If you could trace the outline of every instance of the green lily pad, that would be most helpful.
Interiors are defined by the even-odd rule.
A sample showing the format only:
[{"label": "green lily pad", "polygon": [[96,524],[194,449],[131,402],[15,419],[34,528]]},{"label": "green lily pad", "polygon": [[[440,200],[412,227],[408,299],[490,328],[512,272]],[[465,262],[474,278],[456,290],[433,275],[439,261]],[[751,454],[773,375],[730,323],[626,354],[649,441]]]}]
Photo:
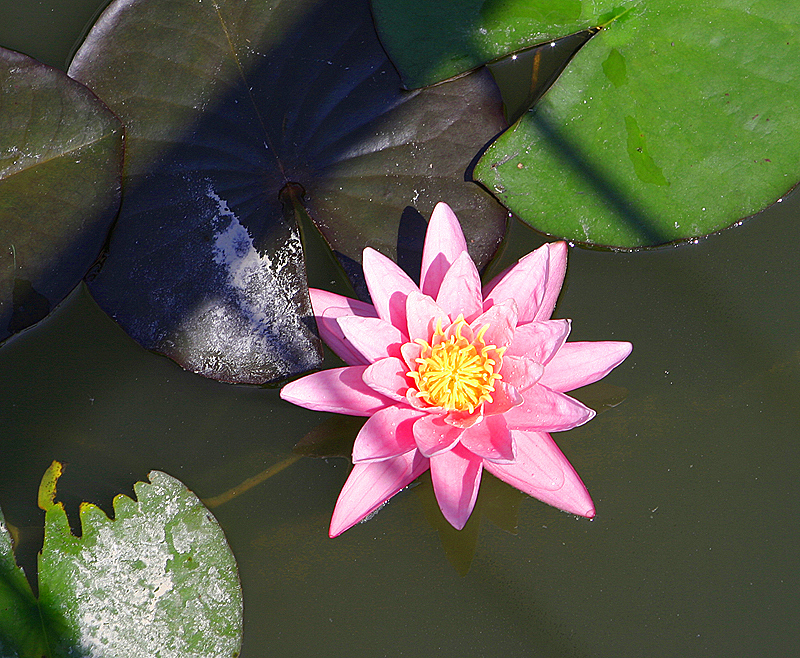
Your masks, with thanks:
[{"label": "green lily pad", "polygon": [[137,341],[208,377],[235,382],[260,383],[282,379],[320,364],[320,355],[309,304],[296,213],[303,206],[340,259],[356,288],[364,292],[359,258],[366,245],[403,260],[398,245],[421,245],[427,215],[439,200],[449,201],[464,222],[473,255],[482,265],[492,256],[504,232],[507,212],[478,186],[464,180],[475,154],[505,126],[499,93],[486,72],[426,92],[401,92],[399,79],[377,40],[366,0],[347,2],[308,0],[287,3],[271,0],[204,2],[197,0],[125,0],[111,3],[80,48],[68,72],[98,93],[120,117],[127,129],[125,195],[104,265],[89,283],[94,298]]},{"label": "green lily pad", "polygon": [[715,1],[687,8],[675,0],[654,0],[636,7],[590,39],[539,103],[487,150],[476,167],[474,175],[514,213],[540,231],[576,241],[622,248],[634,248],[690,239],[717,231],[757,212],[781,198],[800,178],[800,17],[776,0],[754,3],[743,0]]},{"label": "green lily pad", "polygon": [[135,484],[136,501],[120,494],[114,501],[115,520],[110,520],[98,507],[84,503],[81,507],[81,538],[72,535],[62,504],[52,502],[61,466],[55,462],[43,479],[39,503],[46,510],[44,546],[39,559],[39,600],[34,597],[23,573],[15,564],[10,537],[0,513],[0,655],[22,658],[104,656],[134,658],[198,656],[232,658],[240,654],[242,627],[242,600],[235,560],[217,523],[197,498],[176,479],[155,470],[149,474],[151,482]]},{"label": "green lily pad", "polygon": [[574,33],[603,25],[636,3],[630,0],[445,0],[371,0],[378,33],[392,61],[397,67],[407,88],[418,88],[451,78],[515,51],[530,47]]},{"label": "green lily pad", "polygon": [[122,160],[122,127],[114,116],[93,93],[61,72],[16,52],[0,49],[0,341],[44,318],[81,280],[98,255],[118,209]]}]

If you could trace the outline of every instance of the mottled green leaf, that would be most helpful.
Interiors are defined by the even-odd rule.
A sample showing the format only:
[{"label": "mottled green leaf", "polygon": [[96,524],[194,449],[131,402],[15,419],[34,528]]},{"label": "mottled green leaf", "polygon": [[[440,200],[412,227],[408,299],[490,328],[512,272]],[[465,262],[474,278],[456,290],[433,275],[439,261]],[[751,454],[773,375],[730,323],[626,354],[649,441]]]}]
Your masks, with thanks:
[{"label": "mottled green leaf", "polygon": [[675,0],[652,0],[635,7],[590,39],[539,103],[487,150],[476,167],[475,176],[517,215],[542,232],[581,242],[628,248],[685,240],[715,232],[757,212],[779,199],[800,180],[800,16],[777,1],[717,0],[690,8]]},{"label": "mottled green leaf", "polygon": [[120,494],[114,501],[114,520],[110,520],[96,505],[81,504],[81,538],[72,535],[62,504],[54,502],[55,486],[61,467],[56,462],[45,477],[40,490],[40,503],[45,509],[45,541],[39,560],[39,600],[35,599],[22,571],[15,564],[9,536],[0,512],[0,650],[3,656],[23,658],[87,657],[134,658],[202,656],[206,658],[234,658],[240,652],[242,625],[242,600],[235,560],[217,523],[198,499],[174,478],[156,471],[150,472],[151,483],[136,483],[136,501]]},{"label": "mottled green leaf", "polygon": [[78,284],[98,255],[118,208],[122,159],[122,128],[116,118],[90,91],[61,72],[16,52],[0,49],[0,341],[41,320]]},{"label": "mottled green leaf", "polygon": [[359,261],[364,246],[372,246],[401,261],[417,258],[427,216],[437,201],[448,200],[464,223],[472,254],[481,265],[489,261],[504,231],[506,212],[479,187],[464,179],[477,152],[504,127],[498,91],[486,72],[424,92],[401,92],[399,78],[378,43],[366,0],[347,2],[312,0],[285,3],[274,0],[129,0],[113,2],[86,38],[69,71],[93,90],[120,116],[128,131],[125,196],[106,262],[89,286],[98,302],[141,344],[170,356],[189,369],[221,380],[256,383],[281,379],[319,364],[295,213],[302,204],[337,255],[356,286],[363,293]]},{"label": "mottled green leaf", "polygon": [[604,24],[637,2],[629,0],[436,0],[371,0],[378,33],[392,61],[400,71],[404,84],[409,88],[423,87],[458,75],[513,52]]}]

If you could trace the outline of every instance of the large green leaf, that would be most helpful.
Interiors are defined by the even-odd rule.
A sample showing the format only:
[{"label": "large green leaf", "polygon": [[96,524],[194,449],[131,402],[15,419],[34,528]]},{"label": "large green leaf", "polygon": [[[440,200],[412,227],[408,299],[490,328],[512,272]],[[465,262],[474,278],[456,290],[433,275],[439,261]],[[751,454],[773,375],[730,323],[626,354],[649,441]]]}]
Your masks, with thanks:
[{"label": "large green leaf", "polygon": [[242,627],[242,600],[235,560],[217,523],[197,498],[176,479],[155,470],[149,474],[151,482],[135,484],[136,501],[122,495],[115,497],[113,522],[96,505],[81,505],[81,538],[72,535],[62,504],[52,502],[61,465],[55,463],[43,481],[39,503],[46,509],[44,546],[39,559],[39,600],[35,599],[22,571],[15,564],[10,538],[0,513],[0,655],[21,658],[90,657],[137,658],[194,656],[232,658],[240,653]]},{"label": "large green leaf", "polygon": [[541,101],[483,154],[474,175],[512,211],[540,231],[578,241],[626,248],[660,244],[709,234],[755,213],[783,196],[800,178],[800,15],[778,1],[718,0],[691,7],[675,0],[652,0],[637,6],[594,36],[581,50]]},{"label": "large green leaf", "polygon": [[486,264],[504,232],[506,212],[478,186],[465,181],[465,173],[478,150],[504,127],[499,94],[486,72],[421,93],[401,92],[399,79],[377,40],[366,0],[348,2],[305,0],[289,3],[272,0],[127,0],[112,3],[90,33],[70,66],[70,74],[91,87],[121,118],[127,129],[125,196],[105,264],[89,285],[97,301],[140,343],[170,356],[187,368],[221,380],[257,383],[284,378],[319,364],[318,345],[313,333],[295,214],[301,203],[334,249],[357,288],[363,288],[359,263],[363,247],[370,245],[402,261],[401,243],[413,253],[424,235],[424,219],[439,200],[449,201],[464,222],[474,259]]},{"label": "large green leaf", "polygon": [[79,283],[99,253],[118,208],[122,159],[122,127],[110,111],[90,91],[61,72],[16,52],[0,49],[0,341],[40,320]]},{"label": "large green leaf", "polygon": [[397,67],[407,88],[418,88],[456,76],[512,52],[604,24],[636,2],[632,0],[435,0],[371,0],[378,33],[392,61]]}]

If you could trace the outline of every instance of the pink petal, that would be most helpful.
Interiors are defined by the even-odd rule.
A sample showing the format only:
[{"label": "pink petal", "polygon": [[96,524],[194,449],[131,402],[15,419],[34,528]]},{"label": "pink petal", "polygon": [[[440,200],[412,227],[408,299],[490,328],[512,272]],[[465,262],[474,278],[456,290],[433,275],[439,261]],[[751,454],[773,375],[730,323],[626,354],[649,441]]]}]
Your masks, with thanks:
[{"label": "pink petal", "polygon": [[322,290],[311,288],[309,290],[318,328],[322,339],[337,355],[350,365],[366,365],[368,361],[348,343],[335,319],[347,315],[355,315],[361,317],[377,317],[377,313],[372,305]]},{"label": "pink petal", "polygon": [[347,309],[348,314],[364,317],[377,317],[377,313],[372,305],[361,301],[319,289],[309,288],[310,295],[313,309],[316,316],[322,316],[327,308]]},{"label": "pink petal", "polygon": [[347,343],[370,363],[388,356],[400,356],[401,345],[407,342],[407,337],[397,328],[380,318],[368,318],[353,316],[340,317],[337,321]]},{"label": "pink petal", "polygon": [[390,498],[413,481],[428,468],[429,462],[415,450],[395,458],[379,462],[366,462],[355,464],[340,494],[332,517],[329,534],[332,538],[337,536],[372,513]]},{"label": "pink petal", "polygon": [[379,393],[397,401],[405,401],[410,382],[406,375],[409,370],[404,361],[397,358],[390,357],[381,359],[370,365],[363,374],[363,380],[366,385]]},{"label": "pink petal", "polygon": [[433,414],[426,414],[414,423],[414,437],[417,447],[424,456],[430,457],[451,449],[458,441],[464,430],[445,423],[441,415]]},{"label": "pink petal", "polygon": [[350,365],[366,365],[370,362],[348,341],[338,322],[339,318],[352,315],[349,309],[340,307],[330,307],[322,311],[322,315],[317,315],[316,320],[320,335],[324,342],[344,361]]},{"label": "pink petal", "polygon": [[435,299],[445,275],[450,267],[461,254],[467,251],[467,247],[460,224],[455,214],[446,203],[438,203],[431,216],[428,226],[422,255],[421,278],[421,291]]},{"label": "pink petal", "polygon": [[416,369],[418,365],[416,359],[420,357],[422,350],[421,346],[416,343],[409,342],[402,345],[401,348],[401,354],[407,366],[408,366],[407,371],[414,370]]},{"label": "pink petal", "polygon": [[540,384],[537,384],[523,392],[523,403],[507,412],[504,416],[510,428],[520,430],[543,432],[565,431],[583,424],[595,416],[595,412],[574,399],[567,396],[562,393],[553,391]]},{"label": "pink petal", "polygon": [[570,320],[547,320],[539,322],[532,322],[524,325],[518,326],[514,336],[514,340],[507,351],[506,355],[523,356],[543,365],[547,364],[564,343],[569,334],[571,326]]},{"label": "pink petal", "polygon": [[627,342],[599,341],[597,342],[577,342],[565,343],[546,367],[540,383],[553,390],[565,392],[590,384],[603,378],[629,355],[633,346]]},{"label": "pink petal", "polygon": [[509,299],[514,299],[517,304],[519,315],[518,324],[524,324],[532,321],[536,315],[543,301],[548,277],[549,261],[549,248],[545,245],[522,258],[508,270],[489,283],[484,290],[484,308],[487,309],[494,305]]},{"label": "pink petal", "polygon": [[515,457],[514,445],[506,422],[501,415],[485,417],[482,422],[464,430],[461,436],[461,445],[477,456],[492,462],[509,463],[514,461]]},{"label": "pink petal", "polygon": [[473,509],[478,493],[482,468],[482,460],[474,456],[461,446],[456,445],[453,449],[439,454],[430,459],[431,475],[435,494],[443,515],[458,530],[462,529],[466,523]]},{"label": "pink petal", "polygon": [[429,343],[437,324],[440,319],[443,327],[447,327],[451,320],[447,313],[429,296],[417,292],[413,292],[408,295],[406,302],[406,311],[408,334],[410,341],[421,339]]},{"label": "pink petal", "polygon": [[413,430],[414,421],[421,417],[422,412],[406,407],[390,406],[376,412],[364,425],[358,433],[353,449],[352,458],[354,463],[366,461],[381,461],[401,455],[415,449],[415,444]]},{"label": "pink petal", "polygon": [[470,325],[477,334],[484,325],[490,325],[483,336],[484,344],[499,347],[505,347],[513,344],[518,317],[516,302],[510,299],[504,301],[489,308],[482,314],[473,320]]},{"label": "pink petal", "polygon": [[533,320],[545,320],[551,317],[557,301],[562,286],[566,271],[567,263],[567,246],[566,242],[561,241],[547,244],[549,252],[549,263],[547,281],[545,287],[543,298]]},{"label": "pink petal", "polygon": [[515,387],[504,381],[497,381],[494,385],[495,390],[492,393],[492,401],[484,403],[482,412],[485,416],[503,414],[512,408],[519,405],[523,402],[523,398]]},{"label": "pink petal", "polygon": [[483,309],[483,301],[480,278],[474,263],[468,253],[464,250],[452,264],[443,279],[435,302],[454,320],[461,314],[469,322],[481,313]]},{"label": "pink petal", "polygon": [[587,490],[577,473],[549,435],[548,433],[512,431],[516,449],[516,461],[511,464],[485,463],[485,468],[495,476],[530,495],[567,512],[590,518],[595,515],[594,506]]},{"label": "pink petal", "polygon": [[363,382],[362,377],[367,366],[350,366],[316,372],[287,384],[280,390],[280,397],[289,402],[309,409],[358,416],[370,416],[381,409],[394,404],[392,400],[377,393]]},{"label": "pink petal", "polygon": [[410,292],[419,292],[418,287],[398,265],[378,252],[370,248],[366,248],[363,253],[363,266],[366,282],[377,313],[380,318],[403,330],[406,326],[406,298]]},{"label": "pink petal", "polygon": [[500,372],[503,382],[521,391],[531,386],[539,381],[544,371],[544,366],[529,358],[518,356],[504,356],[502,367]]}]

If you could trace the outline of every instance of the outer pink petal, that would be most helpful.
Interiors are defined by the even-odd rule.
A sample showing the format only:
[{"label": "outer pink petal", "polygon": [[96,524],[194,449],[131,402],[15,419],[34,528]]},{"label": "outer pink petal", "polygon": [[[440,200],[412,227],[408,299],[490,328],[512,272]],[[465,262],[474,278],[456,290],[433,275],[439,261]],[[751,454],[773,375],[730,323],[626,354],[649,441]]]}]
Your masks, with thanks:
[{"label": "outer pink petal", "polygon": [[429,462],[415,450],[395,458],[379,462],[367,462],[355,464],[339,496],[332,518],[329,533],[330,537],[335,537],[365,518],[398,492],[409,484],[428,468]]},{"label": "outer pink petal", "polygon": [[494,305],[509,299],[514,299],[517,303],[519,314],[518,324],[525,324],[533,320],[542,304],[547,284],[549,265],[549,248],[545,245],[521,259],[504,273],[500,275],[487,285],[484,290],[484,308],[487,309]]},{"label": "outer pink petal", "polygon": [[420,339],[430,342],[431,336],[437,324],[437,320],[441,319],[443,327],[447,327],[450,322],[450,316],[430,297],[421,293],[413,292],[408,295],[406,302],[407,330],[410,341]]},{"label": "outer pink petal", "polygon": [[401,345],[407,341],[407,337],[398,328],[379,318],[368,318],[353,316],[343,316],[337,320],[345,339],[357,353],[361,353],[369,364],[388,356],[400,356]]},{"label": "outer pink petal", "polygon": [[363,381],[371,388],[381,394],[398,401],[405,401],[410,382],[406,375],[409,370],[405,362],[401,359],[390,357],[377,361],[368,367],[363,375]]},{"label": "outer pink petal", "polygon": [[311,300],[321,338],[337,355],[350,365],[363,365],[369,362],[348,343],[335,319],[347,315],[353,315],[361,317],[377,317],[377,313],[372,305],[322,290],[310,288]]},{"label": "outer pink petal", "polygon": [[449,268],[461,254],[467,251],[467,247],[460,224],[455,214],[446,203],[438,203],[431,216],[428,227],[422,255],[421,278],[421,283],[420,287],[423,292],[433,298],[437,296],[443,279]]},{"label": "outer pink petal", "polygon": [[511,434],[506,422],[501,415],[487,417],[480,423],[465,430],[461,436],[461,445],[475,455],[491,462],[509,463],[515,460],[515,452]]},{"label": "outer pink petal", "polygon": [[533,322],[517,327],[513,342],[505,354],[516,356],[523,356],[543,365],[547,364],[564,344],[570,332],[571,320],[548,320],[539,322]]},{"label": "outer pink petal", "polygon": [[375,308],[370,304],[334,293],[319,289],[309,288],[310,295],[313,309],[316,316],[321,316],[327,308],[338,308],[347,309],[348,314],[364,317],[378,317]]},{"label": "outer pink petal", "polygon": [[567,246],[566,242],[547,243],[549,254],[549,264],[547,281],[542,301],[533,319],[536,320],[545,320],[550,318],[555,307],[563,282],[565,276],[567,264]]},{"label": "outer pink petal", "polygon": [[516,449],[516,461],[511,464],[485,463],[485,468],[495,476],[528,494],[558,508],[571,513],[590,518],[595,515],[594,506],[587,490],[577,473],[549,435],[545,433],[512,431]]},{"label": "outer pink petal", "polygon": [[419,292],[419,288],[396,263],[371,248],[366,248],[363,253],[363,266],[366,282],[374,305],[379,317],[404,331],[406,326],[406,298],[410,292]]},{"label": "outer pink petal", "polygon": [[520,356],[509,356],[507,355],[503,357],[503,364],[500,372],[503,382],[519,390],[523,390],[538,382],[544,371],[544,367],[532,359]]},{"label": "outer pink petal", "polygon": [[482,460],[469,452],[460,445],[456,445],[452,450],[441,453],[430,459],[430,466],[433,485],[437,500],[444,516],[457,530],[463,529],[473,509],[478,493],[482,468]]},{"label": "outer pink petal", "polygon": [[443,279],[435,302],[454,320],[461,314],[469,323],[483,311],[483,301],[480,277],[474,263],[467,252],[462,252],[446,273]]},{"label": "outer pink petal", "polygon": [[367,366],[350,366],[348,367],[326,370],[311,374],[285,385],[280,392],[280,398],[297,405],[314,410],[360,416],[370,416],[381,409],[394,404],[392,400],[378,393],[364,383],[362,378]]},{"label": "outer pink petal", "polygon": [[413,432],[414,421],[421,417],[422,412],[406,407],[390,406],[375,413],[364,425],[358,433],[353,449],[352,458],[354,463],[366,461],[381,461],[399,456],[416,448]]},{"label": "outer pink petal", "polygon": [[543,432],[565,431],[583,424],[595,416],[595,412],[576,400],[559,392],[553,391],[539,384],[537,384],[523,392],[523,403],[507,412],[504,416],[510,428],[520,430]]},{"label": "outer pink petal", "polygon": [[553,390],[565,392],[590,384],[603,378],[629,355],[633,346],[627,342],[603,341],[605,342],[577,342],[565,343],[546,367],[540,383]]},{"label": "outer pink petal", "polygon": [[430,457],[451,449],[458,441],[464,431],[444,422],[442,415],[432,414],[427,414],[414,422],[414,437],[417,447],[424,456]]},{"label": "outer pink petal", "polygon": [[492,344],[498,347],[506,347],[514,342],[515,330],[518,320],[518,314],[516,304],[513,300],[509,299],[490,307],[482,314],[473,320],[470,325],[477,334],[484,325],[489,325],[483,337],[485,344]]}]

